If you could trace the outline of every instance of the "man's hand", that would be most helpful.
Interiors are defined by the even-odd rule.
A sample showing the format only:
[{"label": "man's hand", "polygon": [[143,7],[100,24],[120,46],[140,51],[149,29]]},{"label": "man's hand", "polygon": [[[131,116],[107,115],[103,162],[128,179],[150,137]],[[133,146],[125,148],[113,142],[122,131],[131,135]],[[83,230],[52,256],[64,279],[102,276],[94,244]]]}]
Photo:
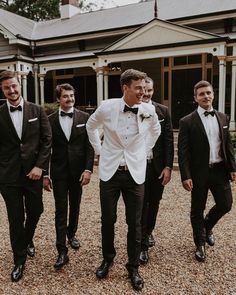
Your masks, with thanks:
[{"label": "man's hand", "polygon": [[44,177],[43,180],[43,187],[46,191],[51,192],[52,188],[52,183],[50,178],[48,177]]},{"label": "man's hand", "polygon": [[81,186],[86,185],[90,182],[91,174],[92,173],[88,171],[84,171],[81,175],[80,179],[79,181],[81,182]]},{"label": "man's hand", "polygon": [[41,178],[42,174],[42,169],[38,167],[34,167],[27,175],[29,178],[30,179],[35,180],[39,180]]},{"label": "man's hand", "polygon": [[236,182],[236,172],[230,172],[231,180]]},{"label": "man's hand", "polygon": [[166,168],[163,169],[159,177],[159,179],[163,178],[162,185],[165,186],[171,179],[171,169],[170,169],[166,167]]},{"label": "man's hand", "polygon": [[193,185],[192,179],[186,179],[188,180],[184,180],[182,183],[183,186],[185,190],[190,191],[192,191]]}]

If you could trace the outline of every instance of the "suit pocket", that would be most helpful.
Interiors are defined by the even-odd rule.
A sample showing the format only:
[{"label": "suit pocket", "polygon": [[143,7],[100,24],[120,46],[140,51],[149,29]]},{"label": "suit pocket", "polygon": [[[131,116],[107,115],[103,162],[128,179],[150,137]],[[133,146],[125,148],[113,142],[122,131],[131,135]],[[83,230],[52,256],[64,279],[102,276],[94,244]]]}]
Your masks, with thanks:
[{"label": "suit pocket", "polygon": [[29,119],[28,122],[31,123],[37,121],[38,119],[36,116],[35,118]]}]

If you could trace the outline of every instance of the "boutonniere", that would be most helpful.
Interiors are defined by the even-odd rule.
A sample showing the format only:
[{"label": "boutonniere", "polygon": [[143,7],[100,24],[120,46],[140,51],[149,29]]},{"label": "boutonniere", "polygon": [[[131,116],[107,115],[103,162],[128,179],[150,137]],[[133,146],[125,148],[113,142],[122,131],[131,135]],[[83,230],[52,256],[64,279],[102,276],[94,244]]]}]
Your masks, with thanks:
[{"label": "boutonniere", "polygon": [[141,113],[140,116],[142,123],[144,119],[148,119],[152,117],[152,115],[146,112],[145,113]]}]

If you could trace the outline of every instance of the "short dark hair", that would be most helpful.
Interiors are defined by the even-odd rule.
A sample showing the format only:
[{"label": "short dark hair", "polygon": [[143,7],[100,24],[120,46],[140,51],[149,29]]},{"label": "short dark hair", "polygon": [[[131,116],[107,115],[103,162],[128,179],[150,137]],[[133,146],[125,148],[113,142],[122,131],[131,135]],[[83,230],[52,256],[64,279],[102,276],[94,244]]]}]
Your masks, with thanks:
[{"label": "short dark hair", "polygon": [[56,97],[59,99],[61,95],[63,89],[64,90],[73,90],[71,91],[75,92],[75,90],[73,86],[68,83],[64,83],[64,84],[57,85],[55,90],[56,94]]},{"label": "short dark hair", "polygon": [[213,90],[213,88],[210,82],[203,80],[199,81],[199,82],[195,84],[194,89],[194,96],[198,95],[197,94],[197,90],[200,88],[205,87],[211,87]]},{"label": "short dark hair", "polygon": [[154,82],[153,79],[147,76],[145,79],[145,82],[148,83],[152,83],[154,86]]},{"label": "short dark hair", "polygon": [[147,77],[146,73],[133,69],[129,69],[125,71],[121,74],[120,80],[120,84],[122,88],[124,84],[125,85],[130,86],[130,85],[132,82],[132,80],[136,80],[135,81],[142,79],[145,79]]},{"label": "short dark hair", "polygon": [[0,75],[0,86],[2,82],[9,79],[16,78],[19,83],[20,83],[19,79],[16,73],[12,71],[6,70],[5,70],[1,72]]}]

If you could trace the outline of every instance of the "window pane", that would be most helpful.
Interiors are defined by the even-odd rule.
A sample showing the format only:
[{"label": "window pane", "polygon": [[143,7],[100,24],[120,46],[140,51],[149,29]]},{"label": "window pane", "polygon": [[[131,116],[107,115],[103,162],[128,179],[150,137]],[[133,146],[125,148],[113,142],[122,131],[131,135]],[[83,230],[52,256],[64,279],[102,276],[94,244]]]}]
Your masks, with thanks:
[{"label": "window pane", "polygon": [[201,63],[201,55],[192,55],[188,56],[188,64],[197,64]]},{"label": "window pane", "polygon": [[182,56],[178,57],[174,57],[174,64],[175,66],[179,65],[183,65],[187,64],[187,56]]},{"label": "window pane", "polygon": [[168,100],[168,80],[169,82],[168,77],[168,72],[164,72],[164,100]]},{"label": "window pane", "polygon": [[165,67],[169,66],[169,58],[164,58],[164,65]]}]

